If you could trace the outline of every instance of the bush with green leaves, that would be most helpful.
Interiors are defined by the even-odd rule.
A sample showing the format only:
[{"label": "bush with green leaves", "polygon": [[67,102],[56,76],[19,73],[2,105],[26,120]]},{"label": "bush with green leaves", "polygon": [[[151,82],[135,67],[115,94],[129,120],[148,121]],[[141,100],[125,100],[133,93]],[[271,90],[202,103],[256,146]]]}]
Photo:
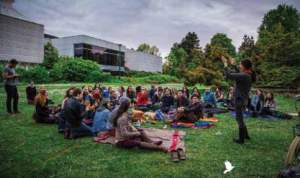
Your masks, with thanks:
[{"label": "bush with green leaves", "polygon": [[[49,74],[48,70],[44,67],[39,65],[31,67],[24,71],[22,68],[23,71],[21,75],[21,81],[30,82],[30,81],[34,81],[36,83],[48,83],[49,81]],[[21,69],[20,67],[19,71]]]},{"label": "bush with green leaves", "polygon": [[103,74],[100,68],[100,65],[95,62],[89,60],[85,60],[81,58],[61,57],[58,62],[54,65],[52,70],[50,72],[50,76],[53,81],[66,81],[83,82],[81,81],[98,82],[104,79],[102,78],[108,75],[107,74]]}]

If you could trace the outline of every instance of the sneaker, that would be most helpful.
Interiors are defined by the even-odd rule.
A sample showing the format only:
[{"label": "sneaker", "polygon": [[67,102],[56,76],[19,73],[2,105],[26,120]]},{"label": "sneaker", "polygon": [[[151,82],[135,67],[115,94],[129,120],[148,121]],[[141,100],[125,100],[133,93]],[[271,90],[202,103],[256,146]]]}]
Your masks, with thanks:
[{"label": "sneaker", "polygon": [[186,160],[186,155],[184,151],[182,150],[184,149],[179,149],[177,150],[178,154],[180,160]]},{"label": "sneaker", "polygon": [[171,154],[171,160],[174,162],[179,162],[180,160],[179,159],[178,152],[176,151],[172,151]]}]

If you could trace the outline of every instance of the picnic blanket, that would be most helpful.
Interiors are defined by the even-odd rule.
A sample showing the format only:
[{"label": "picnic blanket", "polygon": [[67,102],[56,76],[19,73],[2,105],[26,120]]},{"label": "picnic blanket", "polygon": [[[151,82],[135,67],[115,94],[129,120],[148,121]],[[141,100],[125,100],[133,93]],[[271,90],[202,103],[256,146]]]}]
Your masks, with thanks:
[{"label": "picnic blanket", "polygon": [[173,122],[171,125],[172,128],[193,128],[197,129],[202,128],[209,128],[214,126],[216,125],[210,122],[204,121],[198,121],[194,123],[178,122]]},{"label": "picnic blanket", "polygon": [[[170,130],[151,128],[143,128],[143,129],[148,136],[150,138],[154,141],[163,141],[162,146],[169,149],[171,151],[179,149],[183,149],[185,152],[185,147],[184,138],[186,134],[184,131],[174,130]],[[110,131],[108,131],[102,133],[96,137],[94,137],[94,141],[98,143],[113,144],[113,145],[116,143],[114,130]]]}]

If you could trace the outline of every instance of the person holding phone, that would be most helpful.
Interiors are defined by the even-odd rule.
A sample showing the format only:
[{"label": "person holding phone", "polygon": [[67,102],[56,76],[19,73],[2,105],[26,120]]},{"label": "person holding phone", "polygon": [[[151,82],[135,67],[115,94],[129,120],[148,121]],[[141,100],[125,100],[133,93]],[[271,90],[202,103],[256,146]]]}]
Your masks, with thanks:
[{"label": "person holding phone", "polygon": [[239,67],[239,71],[232,71],[228,68],[228,64],[233,65],[235,61],[232,58],[228,60],[228,59],[222,56],[221,58],[225,68],[225,77],[228,79],[235,81],[234,99],[236,115],[236,119],[239,129],[239,137],[238,139],[234,139],[234,143],[235,142],[239,144],[243,144],[245,139],[250,139],[249,134],[248,136],[248,131],[243,119],[243,112],[248,102],[250,89],[251,89],[251,84],[256,81],[256,76],[252,69],[252,64],[250,60],[249,59],[245,59],[241,61]]},{"label": "person holding phone", "polygon": [[[18,102],[19,96],[17,88],[18,78],[21,77],[17,74],[16,73],[15,69],[18,63],[19,62],[15,59],[11,59],[5,68],[4,67],[3,76],[5,89],[7,96],[6,101],[6,105],[8,114],[13,115],[19,113],[21,112],[18,109]],[[12,100],[13,102],[13,111],[12,108]]]}]

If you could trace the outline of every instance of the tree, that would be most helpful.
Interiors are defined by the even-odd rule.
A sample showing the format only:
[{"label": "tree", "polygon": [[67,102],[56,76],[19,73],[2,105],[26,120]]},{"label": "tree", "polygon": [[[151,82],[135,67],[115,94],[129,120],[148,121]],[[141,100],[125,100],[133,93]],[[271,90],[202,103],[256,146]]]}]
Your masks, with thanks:
[{"label": "tree", "polygon": [[45,43],[44,50],[44,60],[42,64],[42,65],[48,69],[50,69],[55,65],[53,64],[57,63],[59,58],[58,51],[49,41],[46,45]]},{"label": "tree", "polygon": [[211,39],[211,41],[210,45],[215,46],[216,46],[223,49],[224,51],[224,52],[228,53],[231,57],[235,57],[236,55],[236,53],[234,45],[232,43],[232,39],[228,38],[226,34],[222,33],[218,33],[214,35]]},{"label": "tree", "polygon": [[154,45],[152,46],[148,44],[144,43],[143,43],[139,45],[136,51],[144,52],[150,54],[158,56],[160,56],[159,49],[159,48]]},{"label": "tree", "polygon": [[200,40],[198,38],[197,34],[194,32],[188,32],[187,34],[182,40],[180,44],[178,44],[178,47],[182,48],[186,51],[189,56],[190,56],[191,53],[193,49],[200,49]]},{"label": "tree", "polygon": [[246,58],[251,58],[254,54],[255,56],[255,42],[253,36],[244,35],[243,40],[240,47],[239,46],[238,56],[237,54],[237,59],[240,60]]},{"label": "tree", "polygon": [[257,49],[257,55],[260,57],[259,60],[255,60],[257,70],[261,77],[259,83],[259,84],[268,86],[289,87],[299,87],[299,83],[297,84],[294,82],[300,79],[300,35],[299,31],[300,27],[300,17],[299,13],[296,9],[291,6],[286,5],[282,4],[284,5],[280,5],[275,9],[270,11],[265,15],[263,19],[262,24],[259,29],[259,33],[257,42],[255,45]]}]

